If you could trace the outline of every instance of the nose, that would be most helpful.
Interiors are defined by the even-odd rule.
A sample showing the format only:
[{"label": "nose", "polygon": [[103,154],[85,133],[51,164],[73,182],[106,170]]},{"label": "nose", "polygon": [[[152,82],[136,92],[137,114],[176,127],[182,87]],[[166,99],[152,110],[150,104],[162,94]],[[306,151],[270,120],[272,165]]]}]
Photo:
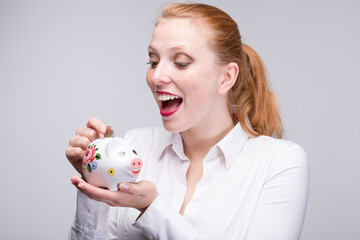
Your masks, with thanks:
[{"label": "nose", "polygon": [[133,159],[130,163],[130,167],[133,169],[141,169],[143,164],[142,160],[138,158]]},{"label": "nose", "polygon": [[170,70],[168,64],[160,61],[157,66],[153,70],[151,78],[152,82],[156,85],[163,85],[168,84],[171,80],[170,74]]}]

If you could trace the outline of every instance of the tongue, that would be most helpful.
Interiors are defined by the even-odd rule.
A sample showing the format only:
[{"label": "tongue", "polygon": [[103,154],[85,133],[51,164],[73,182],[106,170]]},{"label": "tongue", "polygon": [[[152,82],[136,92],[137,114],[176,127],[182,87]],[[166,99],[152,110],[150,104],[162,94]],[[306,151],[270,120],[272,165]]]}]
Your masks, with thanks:
[{"label": "tongue", "polygon": [[179,106],[182,102],[182,99],[179,98],[177,99],[170,100],[165,102],[163,106],[163,111],[169,111],[174,109]]}]

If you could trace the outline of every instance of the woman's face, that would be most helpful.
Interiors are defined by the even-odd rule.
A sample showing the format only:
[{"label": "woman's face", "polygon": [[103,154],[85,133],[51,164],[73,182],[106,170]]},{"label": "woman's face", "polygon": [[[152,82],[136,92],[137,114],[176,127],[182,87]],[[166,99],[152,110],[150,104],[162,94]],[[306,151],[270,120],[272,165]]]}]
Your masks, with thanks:
[{"label": "woman's face", "polygon": [[208,37],[211,33],[209,29],[189,18],[170,18],[168,19],[161,19],[155,29],[149,47],[149,62],[150,66],[147,72],[147,82],[152,92],[159,107],[164,126],[168,131],[175,132],[181,132],[201,126],[203,127],[211,121],[216,121],[216,110],[220,97],[217,93],[217,89],[223,73],[221,66],[217,64],[215,52],[210,48]]}]

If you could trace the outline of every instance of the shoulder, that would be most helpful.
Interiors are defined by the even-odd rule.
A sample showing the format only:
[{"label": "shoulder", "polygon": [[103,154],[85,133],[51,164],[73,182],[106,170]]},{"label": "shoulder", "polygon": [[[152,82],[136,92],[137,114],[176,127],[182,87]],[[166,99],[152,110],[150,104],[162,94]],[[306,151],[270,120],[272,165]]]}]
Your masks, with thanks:
[{"label": "shoulder", "polygon": [[259,150],[272,152],[273,153],[282,155],[291,152],[297,152],[300,154],[306,154],[304,149],[298,144],[288,140],[281,139],[277,139],[267,136],[260,136],[258,137],[250,138],[247,144],[249,148],[255,148]]},{"label": "shoulder", "polygon": [[303,147],[298,144],[288,140],[281,139],[277,139],[267,136],[261,136],[252,138],[247,142],[246,147],[249,153],[251,153],[265,160],[270,162],[268,163],[274,167],[279,164],[283,165],[294,166],[302,166],[307,167],[308,163],[307,155]]}]

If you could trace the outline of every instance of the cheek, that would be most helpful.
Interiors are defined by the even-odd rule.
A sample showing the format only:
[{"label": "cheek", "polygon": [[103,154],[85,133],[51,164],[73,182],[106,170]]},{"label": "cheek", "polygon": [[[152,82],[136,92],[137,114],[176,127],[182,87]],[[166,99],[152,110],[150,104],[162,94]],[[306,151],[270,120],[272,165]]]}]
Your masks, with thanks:
[{"label": "cheek", "polygon": [[206,73],[208,72],[195,74],[190,78],[189,77],[189,81],[184,82],[184,90],[185,88],[187,92],[187,96],[194,102],[197,102],[198,104],[210,101],[213,96],[216,95],[216,79],[213,75]]}]

